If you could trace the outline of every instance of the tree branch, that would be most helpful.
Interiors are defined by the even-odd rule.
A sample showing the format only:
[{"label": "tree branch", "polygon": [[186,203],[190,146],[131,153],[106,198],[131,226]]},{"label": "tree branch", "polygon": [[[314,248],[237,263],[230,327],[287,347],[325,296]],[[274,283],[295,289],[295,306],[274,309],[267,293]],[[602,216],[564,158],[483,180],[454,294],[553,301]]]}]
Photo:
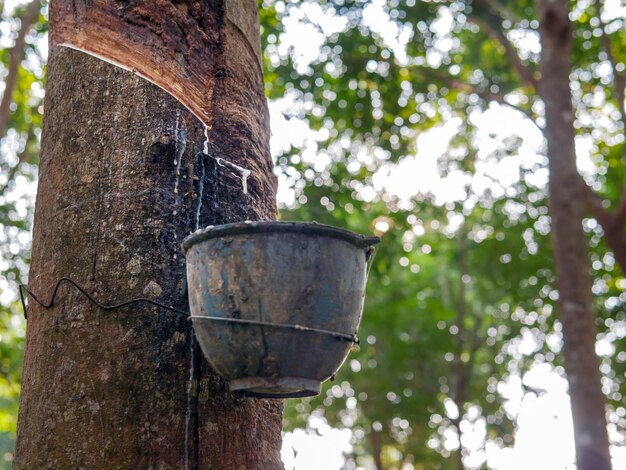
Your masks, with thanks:
[{"label": "tree branch", "polygon": [[536,123],[535,118],[531,111],[510,103],[501,95],[487,90],[482,89],[468,83],[452,79],[445,76],[437,77],[450,88],[468,93],[473,93],[486,100],[492,100],[511,108],[523,114],[532,121],[535,126],[543,133],[543,129]]},{"label": "tree branch", "polygon": [[[600,0],[595,0],[595,5],[597,13],[597,17],[600,23],[602,46],[612,67],[614,78],[613,84],[614,82],[615,93],[624,127],[624,131],[626,132],[626,106],[625,102],[626,74],[620,73],[617,69],[617,61],[613,53],[611,37],[606,33],[606,23],[601,19],[602,7]],[[626,146],[624,146],[624,151],[625,159],[626,161]]]},{"label": "tree branch", "polygon": [[508,8],[504,4],[497,0],[484,0],[485,3],[511,21],[517,23],[521,22],[523,18],[513,12]]},{"label": "tree branch", "polygon": [[34,126],[31,124],[28,131],[24,147],[18,156],[18,161],[15,166],[10,168],[7,173],[7,180],[5,184],[0,187],[0,195],[4,195],[4,194],[10,183],[14,178],[18,170],[22,163],[28,160],[29,154],[29,147],[35,136],[34,130]]},{"label": "tree branch", "polygon": [[[521,79],[525,84],[539,91],[538,82],[534,75],[532,68],[523,63],[520,58],[515,47],[501,30],[489,24],[489,22],[475,14],[470,14],[469,18],[495,40],[504,48],[505,53]],[[490,8],[493,6],[489,0],[477,0]]]},{"label": "tree branch", "polygon": [[623,230],[626,223],[626,188],[624,188],[621,198],[620,202],[615,210],[612,215],[613,216],[613,220],[611,228],[613,230]]},{"label": "tree branch", "polygon": [[617,263],[621,270],[623,275],[626,275],[626,233],[622,226],[618,229],[607,229],[603,226],[605,230],[604,238],[612,252],[616,263]]},{"label": "tree branch", "polygon": [[37,20],[39,16],[41,3],[40,0],[33,0],[27,7],[21,19],[21,26],[13,47],[9,51],[9,63],[8,72],[5,81],[5,87],[0,106],[0,137],[4,135],[7,129],[10,113],[10,106],[12,102],[13,92],[17,83],[19,67],[24,56],[26,44],[26,37],[31,27]]},{"label": "tree branch", "polygon": [[622,273],[626,274],[626,232],[623,227],[626,222],[626,196],[626,189],[622,197],[622,202],[613,213],[609,212],[603,205],[603,199],[592,190],[585,182],[581,176],[579,179],[579,189],[587,210],[598,222],[602,226],[604,233],[603,237],[609,247],[613,253],[615,260],[621,269]]},{"label": "tree branch", "polygon": [[603,205],[603,199],[593,191],[579,174],[579,190],[588,212],[606,229],[606,226],[611,225],[611,214]]}]

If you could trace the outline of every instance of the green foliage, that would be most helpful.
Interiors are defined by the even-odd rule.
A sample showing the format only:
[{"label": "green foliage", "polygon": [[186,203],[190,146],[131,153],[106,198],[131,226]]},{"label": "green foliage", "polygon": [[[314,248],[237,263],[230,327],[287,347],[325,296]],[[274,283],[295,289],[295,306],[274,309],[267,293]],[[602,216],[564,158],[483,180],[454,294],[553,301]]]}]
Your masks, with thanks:
[{"label": "green foliage", "polygon": [[[283,218],[315,220],[366,233],[388,226],[372,269],[361,332],[363,343],[320,397],[289,405],[286,415],[288,426],[304,426],[309,413],[323,414],[331,424],[353,429],[356,459],[363,464],[379,460],[387,468],[400,468],[405,461],[431,468],[457,468],[443,442],[446,429],[459,433],[448,402],[455,401],[467,421],[486,419],[487,437],[500,446],[511,444],[515,416],[508,416],[497,384],[547,361],[560,372],[560,327],[554,313],[555,292],[545,184],[530,184],[537,172],[545,171],[545,163],[522,163],[515,183],[478,189],[471,183],[483,177],[485,162],[525,156],[520,133],[500,140],[500,148],[486,156],[474,120],[495,102],[524,114],[540,129],[543,125],[543,104],[538,93],[540,39],[534,1],[502,2],[496,0],[440,1],[389,0],[377,2],[337,0],[320,2],[265,0],[262,4],[262,23],[272,16],[271,28],[263,30],[269,98],[291,97],[293,104],[282,112],[289,118],[303,120],[318,133],[314,144],[307,142],[280,155],[277,163],[295,195],[295,204],[283,211]],[[572,14],[574,37],[572,95],[576,111],[576,131],[581,142],[587,142],[594,168],[584,170],[584,178],[613,208],[618,205],[624,189],[624,132],[610,66],[623,73],[626,60],[624,17],[604,13],[601,23],[594,4],[574,2]],[[607,399],[623,416],[624,368],[625,283],[593,218],[585,221],[594,269],[599,336],[613,344],[614,352],[603,359]],[[375,180],[420,152],[418,136],[456,120],[461,124],[446,153],[437,160],[441,177],[453,173],[466,175],[465,198],[444,204],[419,187],[407,201]],[[294,20],[303,28],[322,33],[320,54],[306,61],[290,41]],[[615,417],[612,427],[625,430],[626,419]],[[522,338],[532,338],[533,348],[519,348]],[[342,17],[343,25],[334,29],[328,25]],[[614,64],[605,51],[609,41]],[[317,160],[305,155],[316,150]]]},{"label": "green foliage", "polygon": [[[360,232],[370,232],[388,226],[371,269],[367,299],[361,330],[362,341],[358,352],[352,353],[334,383],[329,383],[319,398],[306,400],[288,408],[286,418],[290,426],[303,426],[312,410],[319,409],[332,424],[351,428],[356,435],[364,437],[354,449],[364,457],[372,453],[372,446],[367,440],[375,423],[382,424],[381,444],[399,451],[403,461],[419,462],[429,468],[446,468],[439,455],[426,445],[434,433],[441,433],[452,425],[443,403],[458,396],[461,406],[478,406],[487,419],[489,436],[511,443],[513,424],[503,411],[494,385],[512,369],[526,368],[535,363],[556,359],[545,343],[527,356],[507,353],[507,348],[523,330],[540,339],[551,331],[553,303],[546,294],[552,291],[551,259],[529,244],[531,232],[533,243],[548,246],[547,233],[536,232],[533,227],[548,211],[542,201],[528,201],[529,188],[519,185],[519,196],[501,200],[484,200],[470,209],[464,209],[461,203],[440,207],[423,202],[417,210],[390,211],[385,203],[366,203],[344,195],[342,188],[333,190],[333,184],[319,188],[312,185],[304,188],[307,204],[283,213],[283,217],[310,220],[341,226]],[[517,220],[512,220],[507,203],[514,202],[527,209]],[[329,211],[319,201],[326,197],[335,207]],[[335,169],[334,180],[345,178]]]},{"label": "green foliage", "polygon": [[[289,402],[286,412],[286,427],[305,426],[311,413],[325,416],[332,425],[350,428],[354,436],[354,459],[365,466],[378,459],[388,468],[400,468],[404,462],[423,468],[456,468],[448,435],[458,433],[459,419],[486,427],[486,439],[502,447],[512,444],[516,416],[509,414],[497,386],[511,376],[520,377],[535,364],[549,363],[559,371],[560,327],[554,313],[555,288],[549,239],[549,218],[544,184],[531,184],[535,175],[545,170],[545,163],[522,164],[512,184],[492,182],[481,189],[472,184],[485,176],[484,165],[526,155],[519,134],[497,139],[499,147],[486,153],[475,118],[495,103],[517,110],[543,127],[543,105],[536,90],[539,36],[533,1],[502,2],[497,0],[449,1],[390,0],[375,2],[360,0],[262,0],[260,12],[267,93],[270,100],[289,99],[293,105],[282,110],[287,119],[302,120],[316,132],[316,139],[278,155],[278,169],[295,194],[295,203],[281,212],[284,219],[315,220],[364,233],[377,232],[384,237],[372,265],[359,347],[318,398]],[[20,190],[35,180],[42,110],[44,58],[38,46],[47,29],[45,1],[40,19],[29,33],[6,130],[0,144],[0,293],[14,291],[27,270],[32,198]],[[588,142],[593,169],[585,172],[586,181],[614,208],[619,204],[626,178],[624,136],[602,28],[593,2],[573,2],[574,49],[571,88],[576,111],[576,131],[581,142]],[[622,411],[626,388],[625,281],[602,237],[602,230],[592,218],[585,221],[591,251],[600,339],[610,342],[614,351],[601,359],[607,395],[613,409]],[[419,138],[428,131],[453,124],[458,131],[437,163],[440,176],[462,175],[464,196],[444,202],[420,187],[409,197],[400,197],[376,179],[420,153]],[[12,449],[24,332],[15,296],[5,295],[0,303],[0,458]],[[287,25],[295,22],[320,34],[320,54],[306,60],[289,41]],[[623,17],[602,17],[615,64],[623,71],[626,58],[626,30]],[[17,32],[24,4],[9,12],[0,1],[3,46],[10,45]],[[0,74],[5,80],[10,58],[8,47],[0,50]],[[623,415],[613,414],[611,426],[619,433],[626,429]],[[521,338],[532,339],[530,348],[520,349]],[[522,385],[526,393],[542,392]]]},{"label": "green foliage", "polygon": [[0,52],[0,77],[6,81],[12,53],[17,57],[22,57],[17,73],[17,81],[11,93],[10,113],[6,117],[6,132],[0,139],[0,468],[11,468],[11,453],[14,445],[24,343],[25,325],[17,298],[17,285],[26,279],[29,259],[30,238],[33,204],[32,194],[36,179],[43,104],[43,62],[40,46],[47,29],[44,6],[38,21],[30,28],[26,38],[26,45],[24,51],[12,51],[12,46],[21,26],[19,19],[26,10],[26,4],[18,4],[14,10],[8,10],[2,1],[0,9],[1,40],[3,48]]},{"label": "green foliage", "polygon": [[[0,433],[15,433],[16,428],[17,406],[21,380],[21,366],[24,343],[24,330],[18,315],[13,316],[5,314],[0,317],[0,408],[3,411],[0,414]],[[15,303],[14,313],[17,314],[18,307]]]}]

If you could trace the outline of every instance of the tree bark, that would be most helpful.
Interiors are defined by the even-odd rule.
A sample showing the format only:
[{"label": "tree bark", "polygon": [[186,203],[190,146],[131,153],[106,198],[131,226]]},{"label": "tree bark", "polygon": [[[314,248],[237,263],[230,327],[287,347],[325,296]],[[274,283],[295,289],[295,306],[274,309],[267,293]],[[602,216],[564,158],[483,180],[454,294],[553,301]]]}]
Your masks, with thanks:
[{"label": "tree bark", "polygon": [[459,446],[455,456],[457,470],[464,470],[462,436],[461,423],[463,419],[464,404],[467,398],[467,390],[470,378],[471,371],[468,363],[464,363],[462,359],[463,352],[466,348],[468,341],[471,337],[465,325],[467,314],[466,288],[464,277],[469,275],[466,261],[467,245],[467,232],[465,227],[461,227],[458,238],[459,244],[458,259],[459,275],[458,279],[457,312],[456,325],[458,329],[457,333],[453,338],[456,349],[451,369],[451,375],[450,379],[452,392],[452,399],[456,406],[458,411],[458,417],[450,420],[457,432],[459,442]]},{"label": "tree bark", "polygon": [[587,250],[587,243],[582,224],[584,204],[584,195],[581,190],[575,162],[574,119],[569,84],[572,31],[568,16],[569,4],[567,0],[538,0],[538,10],[542,43],[540,93],[545,103],[546,115],[546,130],[550,175],[550,205],[552,221],[552,239],[556,268],[557,285],[559,293],[558,310],[563,329],[565,365],[569,387],[574,427],[576,454],[578,470],[602,470],[611,468],[605,413],[605,398],[602,392],[598,360],[595,354],[596,331],[592,292],[592,281]]},{"label": "tree bark", "polygon": [[[243,52],[234,57],[236,34],[219,34],[223,51],[209,114],[211,122],[209,153],[229,157],[242,166],[255,169],[245,195],[239,178],[200,153],[204,144],[204,125],[167,93],[130,73],[76,51],[53,46],[48,67],[39,190],[37,195],[30,288],[46,301],[59,277],[73,277],[100,301],[111,304],[137,297],[148,297],[183,310],[187,308],[184,256],[179,245],[185,236],[200,227],[243,220],[273,219],[275,215],[275,183],[269,151],[268,116],[261,75],[252,71],[254,55]],[[101,311],[77,292],[65,287],[53,308],[45,309],[30,303],[27,339],[14,469],[57,468],[280,469],[282,402],[233,397],[204,359],[193,336],[190,322],[183,316],[151,306],[138,305],[111,312]]]},{"label": "tree bark", "polygon": [[85,51],[132,71],[167,91],[196,115],[204,123],[211,126],[213,118],[213,99],[219,91],[215,87],[226,70],[223,62],[224,54],[228,55],[230,63],[241,58],[246,61],[246,68],[238,68],[237,73],[262,76],[262,65],[257,1],[250,0],[51,0],[50,19],[52,44],[65,45]]},{"label": "tree bark", "polygon": [[370,429],[370,442],[372,446],[372,453],[376,470],[385,470],[382,458],[382,430],[377,430],[372,427]]}]

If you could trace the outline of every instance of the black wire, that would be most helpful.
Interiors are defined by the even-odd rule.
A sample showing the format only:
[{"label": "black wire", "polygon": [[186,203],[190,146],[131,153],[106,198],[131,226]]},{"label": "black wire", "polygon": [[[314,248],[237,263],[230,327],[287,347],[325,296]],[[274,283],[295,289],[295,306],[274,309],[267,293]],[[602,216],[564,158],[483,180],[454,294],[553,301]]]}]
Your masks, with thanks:
[{"label": "black wire", "polygon": [[[42,301],[24,285],[19,285],[19,292],[24,314],[24,318],[28,320],[28,311],[24,292],[43,308],[47,309],[53,306],[61,284],[65,282],[71,285],[75,288],[93,304],[106,311],[115,310],[130,305],[141,302],[153,305],[185,316],[190,317],[189,312],[183,311],[147,298],[135,298],[118,304],[106,305],[98,301],[73,280],[68,278],[60,278],[57,282],[50,300],[48,303]],[[253,320],[237,319],[206,316],[192,316],[192,318],[206,320],[255,325],[275,327],[279,328],[318,333],[330,335],[336,338],[359,344],[359,341],[356,335],[341,333],[323,329],[308,327],[300,325],[282,324]]]},{"label": "black wire", "polygon": [[118,304],[110,305],[105,305],[98,301],[74,281],[68,278],[60,278],[57,282],[50,301],[46,303],[42,301],[24,285],[19,285],[19,292],[24,314],[24,319],[28,318],[27,308],[24,293],[25,292],[39,305],[47,309],[53,306],[61,284],[65,282],[72,285],[75,288],[93,304],[106,311],[115,310],[130,305],[141,302],[150,304],[182,315],[189,316],[189,312],[184,311],[146,298],[135,298]]}]

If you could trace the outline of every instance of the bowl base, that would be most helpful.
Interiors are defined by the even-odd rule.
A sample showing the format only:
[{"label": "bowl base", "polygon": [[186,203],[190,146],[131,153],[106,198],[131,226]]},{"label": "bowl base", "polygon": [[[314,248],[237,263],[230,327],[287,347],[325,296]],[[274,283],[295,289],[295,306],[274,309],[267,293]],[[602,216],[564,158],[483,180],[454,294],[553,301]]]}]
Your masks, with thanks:
[{"label": "bowl base", "polygon": [[304,378],[292,377],[269,378],[265,377],[248,377],[229,381],[229,388],[231,392],[237,391],[242,392],[247,396],[259,398],[295,398],[315,396],[319,394],[321,389],[321,382],[317,380]]}]

